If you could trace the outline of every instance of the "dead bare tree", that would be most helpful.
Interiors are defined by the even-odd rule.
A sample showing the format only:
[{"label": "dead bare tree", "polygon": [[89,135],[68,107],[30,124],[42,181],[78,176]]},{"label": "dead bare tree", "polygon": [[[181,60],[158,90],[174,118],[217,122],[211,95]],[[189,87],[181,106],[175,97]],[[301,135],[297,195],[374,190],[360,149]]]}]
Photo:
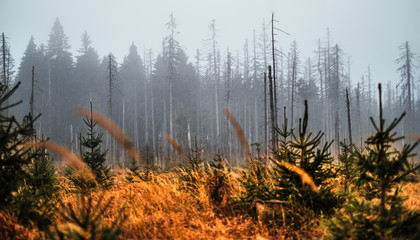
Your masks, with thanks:
[{"label": "dead bare tree", "polygon": [[350,106],[349,95],[348,88],[346,88],[346,99],[347,111],[348,127],[349,142],[350,146],[350,150],[352,150],[353,141],[352,140],[352,134],[351,123]]}]

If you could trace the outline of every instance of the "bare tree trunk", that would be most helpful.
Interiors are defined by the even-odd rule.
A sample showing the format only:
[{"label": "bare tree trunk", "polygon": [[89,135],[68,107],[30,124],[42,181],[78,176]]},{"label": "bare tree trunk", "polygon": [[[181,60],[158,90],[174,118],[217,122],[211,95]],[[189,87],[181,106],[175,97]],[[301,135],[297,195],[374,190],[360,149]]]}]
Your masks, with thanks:
[{"label": "bare tree trunk", "polygon": [[188,117],[187,133],[188,147],[190,149],[192,148],[191,141],[191,124],[190,117]]},{"label": "bare tree trunk", "polygon": [[155,127],[154,108],[154,98],[153,83],[150,84],[151,90],[151,114],[152,132],[152,144],[154,155],[155,161],[155,163],[157,159],[155,158],[157,157],[156,150],[157,150],[156,148],[155,131]]},{"label": "bare tree trunk", "polygon": [[[325,101],[324,86],[323,81],[325,81],[323,72],[322,68],[321,59],[322,53],[321,46],[321,42],[319,38],[318,40],[318,57],[317,68],[319,76],[320,84],[320,90],[321,108],[321,116],[325,116],[326,112],[325,109]],[[326,121],[324,117],[323,117],[321,121],[322,121],[322,128],[323,132],[325,132],[327,127],[326,126]]]},{"label": "bare tree trunk", "polygon": [[297,49],[296,42],[295,40],[292,44],[292,64],[291,87],[291,129],[293,129],[294,117],[294,101],[295,86],[297,75]]},{"label": "bare tree trunk", "polygon": [[266,72],[264,72],[264,132],[265,150],[266,162],[268,162],[268,130],[267,123],[268,125],[267,118],[267,79]]},{"label": "bare tree trunk", "polygon": [[213,61],[213,68],[215,92],[215,106],[216,126],[216,141],[219,141],[220,131],[219,113],[219,109],[218,90],[219,78],[217,68],[217,64],[216,45],[216,35],[215,22],[213,19],[212,22],[210,26],[210,30],[212,31],[212,41]]},{"label": "bare tree trunk", "polygon": [[109,60],[108,64],[109,74],[109,115],[111,120],[112,118],[112,93],[113,79],[112,75],[113,77],[112,68],[113,70],[112,63],[112,56],[110,55],[108,56]]},{"label": "bare tree trunk", "polygon": [[267,97],[267,76],[266,72],[267,66],[267,53],[266,48],[267,50],[267,44],[266,31],[265,20],[263,23],[263,31],[262,35],[263,47],[263,53],[264,67],[263,65],[264,73],[264,134],[265,150],[266,162],[268,159],[269,146],[268,127],[268,118]]},{"label": "bare tree trunk", "polygon": [[34,113],[34,75],[35,75],[34,73],[35,69],[34,71],[34,66],[32,66],[32,75],[31,88],[30,105],[30,113],[31,127],[33,130],[33,125],[32,120]]},{"label": "bare tree trunk", "polygon": [[324,80],[325,88],[325,95],[327,102],[326,106],[327,126],[326,131],[327,139],[332,139],[333,137],[332,132],[331,130],[333,126],[332,122],[333,122],[333,113],[330,93],[329,86],[331,83],[331,78],[330,69],[331,65],[330,56],[330,37],[329,28],[327,28],[327,46],[324,50],[324,66],[325,82]]},{"label": "bare tree trunk", "polygon": [[8,84],[6,70],[7,72],[6,65],[6,47],[5,36],[3,32],[2,35],[2,54],[3,74],[3,82],[5,87],[5,91],[7,91],[8,88]]},{"label": "bare tree trunk", "polygon": [[171,76],[170,75],[169,88],[169,134],[172,138],[173,136],[173,82],[172,84],[173,80]]},{"label": "bare tree trunk", "polygon": [[372,116],[372,109],[371,111],[372,107],[372,103],[371,88],[371,77],[370,66],[368,66],[367,73],[367,77],[366,75],[368,82],[368,101],[367,105],[368,109],[368,117]]},{"label": "bare tree trunk", "polygon": [[[277,91],[276,76],[276,72],[275,68],[276,64],[275,55],[275,49],[274,30],[274,12],[272,15],[272,55],[273,67],[272,75],[273,83],[274,109],[274,126],[277,127]],[[274,134],[274,138],[277,139],[277,135],[275,131]],[[276,139],[275,144],[277,147],[277,141]]]},{"label": "bare tree trunk", "polygon": [[[2,35],[2,52],[3,74],[3,78],[4,90],[2,91],[7,92],[8,90],[8,81],[6,65],[6,47],[5,36],[3,32]],[[8,109],[6,109],[2,111],[5,116],[8,116]],[[8,100],[6,100],[5,104],[7,107],[8,103]]]},{"label": "bare tree trunk", "polygon": [[[113,55],[109,54],[108,59],[109,81],[109,117],[112,121],[113,120],[112,103],[112,97],[113,79],[113,73],[112,56]],[[114,167],[116,162],[115,163],[114,149],[113,138],[111,137],[109,137],[110,149],[110,158],[112,159]]]},{"label": "bare tree trunk", "polygon": [[258,117],[257,98],[258,94],[257,87],[257,62],[256,43],[256,38],[255,31],[254,29],[253,36],[253,86],[254,94],[253,92],[254,108],[254,142],[259,142],[259,130]]},{"label": "bare tree trunk", "polygon": [[[360,83],[357,84],[356,97],[356,105],[357,115],[358,135],[355,136],[358,136],[361,140],[362,136],[362,131],[361,114],[361,108],[360,91]],[[361,143],[362,145],[362,140]]]},{"label": "bare tree trunk", "polygon": [[[412,55],[409,49],[409,45],[408,40],[405,45],[406,55],[405,53],[406,57],[407,79],[407,84],[406,82],[408,94],[408,110],[407,108],[408,117],[407,119],[411,118],[412,108],[412,104],[411,85],[411,77],[412,73],[411,66],[411,55]],[[4,36],[3,37],[4,39]],[[4,43],[4,40],[3,41]]]},{"label": "bare tree trunk", "polygon": [[148,84],[144,83],[144,107],[145,113],[144,111],[145,117],[145,140],[146,146],[149,142],[149,137],[148,114],[148,103],[147,98],[148,100],[147,93],[147,85]]},{"label": "bare tree trunk", "polygon": [[350,109],[349,93],[347,87],[346,90],[346,95],[347,111],[348,127],[349,140],[350,146],[350,150],[352,150],[353,143],[352,138],[351,120]]},{"label": "bare tree trunk", "polygon": [[[163,127],[162,131],[165,132],[168,130],[168,119],[167,112],[166,101],[167,100],[163,99]],[[163,142],[162,156],[165,152],[165,145],[167,148],[167,156],[165,165],[169,165],[168,164],[170,161],[170,146],[167,142]],[[163,133],[162,132],[160,137],[162,137]]]},{"label": "bare tree trunk", "polygon": [[275,118],[274,113],[274,105],[273,90],[273,86],[271,66],[268,66],[268,71],[269,71],[268,75],[269,83],[270,104],[270,108],[271,124],[272,143],[272,149],[275,149],[277,145],[276,136],[275,132],[276,132]]},{"label": "bare tree trunk", "polygon": [[201,88],[201,84],[200,65],[200,52],[197,48],[196,63],[196,67],[198,82],[198,87],[197,91],[198,93],[196,101],[197,106],[196,113],[196,134],[195,141],[197,144],[197,139],[198,137],[200,142],[202,136],[201,125],[201,116],[202,106],[201,95],[202,97]]},{"label": "bare tree trunk", "polygon": [[[231,55],[228,49],[227,62],[227,70],[226,89],[226,107],[229,111],[231,103],[230,101],[231,95],[231,78],[232,74],[231,61]],[[227,141],[228,151],[228,157],[230,160],[232,153],[231,132],[229,128],[229,122],[226,118],[226,131],[228,135]]]}]

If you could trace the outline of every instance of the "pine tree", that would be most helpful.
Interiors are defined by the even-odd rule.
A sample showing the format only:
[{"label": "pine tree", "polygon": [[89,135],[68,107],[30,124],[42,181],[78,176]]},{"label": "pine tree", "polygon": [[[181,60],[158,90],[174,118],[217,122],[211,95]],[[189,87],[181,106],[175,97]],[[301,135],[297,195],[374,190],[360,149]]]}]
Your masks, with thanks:
[{"label": "pine tree", "polygon": [[31,37],[25,51],[23,56],[16,76],[15,81],[22,83],[16,92],[12,97],[11,101],[15,100],[13,98],[17,99],[22,100],[22,104],[17,105],[13,110],[13,114],[15,115],[17,119],[23,119],[23,115],[28,112],[28,107],[30,100],[29,96],[31,95],[31,86],[32,74],[31,70],[34,65],[38,73],[38,68],[37,68],[40,64],[40,60],[38,56],[39,54],[37,50],[37,47],[34,41],[34,37]]},{"label": "pine tree", "polygon": [[[393,149],[392,145],[404,137],[396,137],[395,127],[401,122],[406,113],[395,119],[386,127],[383,117],[381,88],[379,84],[379,120],[378,124],[371,118],[372,124],[376,132],[366,140],[365,145],[366,151],[354,150],[354,156],[358,170],[361,173],[356,182],[360,190],[360,197],[353,193],[350,195],[347,203],[341,211],[336,214],[336,216],[327,222],[333,239],[419,239],[420,235],[420,211],[408,211],[403,206],[404,199],[399,194],[401,190],[401,183],[405,181],[409,175],[420,168],[419,164],[413,166],[409,162],[409,158],[415,155],[413,153],[414,148],[418,145],[419,141],[411,145],[405,144],[401,150]],[[376,203],[373,199],[379,200]]]},{"label": "pine tree", "polygon": [[[332,142],[326,142],[321,146],[321,139],[324,134],[319,131],[315,136],[311,133],[307,132],[308,126],[308,108],[307,101],[305,101],[304,119],[299,119],[297,133],[293,128],[291,131],[292,140],[286,140],[289,133],[285,130],[279,132],[285,137],[280,148],[273,151],[274,155],[274,164],[273,171],[278,182],[275,196],[280,200],[291,200],[315,212],[332,213],[334,208],[338,206],[339,200],[331,191],[331,187],[327,182],[336,176],[332,168],[332,163],[333,159],[329,151]],[[312,178],[316,186],[319,186],[319,191],[315,192],[313,187],[305,186],[303,177],[282,163],[286,162],[296,166],[303,170],[308,175]]]},{"label": "pine tree", "polygon": [[227,165],[228,165],[227,160],[221,155],[217,155],[215,159],[209,165],[210,169],[209,170],[210,173],[208,178],[207,183],[209,190],[209,196],[211,201],[217,204],[222,204],[226,203],[232,192],[233,188],[233,183],[231,180],[230,171]]},{"label": "pine tree", "polygon": [[65,131],[67,126],[72,123],[72,120],[75,120],[75,116],[71,114],[71,110],[74,105],[74,97],[76,94],[76,88],[72,80],[73,62],[72,54],[70,52],[70,46],[68,43],[68,37],[65,35],[63,27],[57,17],[49,35],[47,50],[47,54],[49,67],[49,80],[48,93],[49,97],[47,103],[48,107],[46,112],[42,112],[48,117],[49,122],[48,126],[50,130],[46,133],[55,141],[61,143],[65,142]]},{"label": "pine tree", "polygon": [[20,84],[19,83],[9,91],[6,90],[6,86],[2,83],[0,83],[0,185],[2,186],[0,189],[0,208],[5,208],[10,201],[13,192],[15,192],[22,183],[23,179],[27,178],[28,175],[24,168],[24,167],[30,163],[31,152],[27,149],[23,149],[19,146],[27,142],[29,137],[33,136],[33,131],[29,125],[22,125],[16,120],[14,116],[10,117],[3,115],[4,111],[17,104],[5,105],[5,104],[10,97],[17,89]]},{"label": "pine tree", "polygon": [[47,152],[42,149],[34,149],[30,151],[32,155],[30,163],[27,166],[27,175],[22,185],[18,189],[11,203],[14,214],[19,218],[22,223],[29,224],[32,222],[36,223],[41,230],[45,230],[48,226],[52,224],[56,208],[56,200],[59,199],[58,190],[59,190],[58,183],[58,176],[54,165]]},{"label": "pine tree", "polygon": [[158,169],[155,164],[154,161],[154,154],[150,145],[147,145],[142,149],[141,154],[146,164],[143,168],[143,170],[141,170],[139,165],[138,163],[135,159],[131,158],[130,159],[128,163],[128,172],[126,178],[126,180],[130,182],[134,182],[134,177],[136,177],[141,180],[145,181],[149,181],[153,179],[153,173],[157,171]]},{"label": "pine tree", "polygon": [[4,33],[2,33],[1,40],[0,38],[1,44],[0,54],[2,63],[0,66],[0,72],[1,80],[6,87],[4,88],[9,90],[12,85],[12,77],[14,73],[13,69],[14,65],[14,60],[11,55],[10,51],[10,47],[6,39],[7,39]]},{"label": "pine tree", "polygon": [[[117,61],[115,56],[111,52],[103,59],[102,64],[105,68],[107,73],[107,100],[108,98],[107,104],[108,118],[114,121],[116,118],[113,111],[115,105],[117,105],[116,102],[118,102],[116,96],[116,91],[118,88],[117,82],[118,80],[119,69]],[[112,160],[114,165],[116,164],[116,150],[114,138],[110,138],[107,134],[107,144],[110,152],[109,156]]]},{"label": "pine tree", "polygon": [[[27,123],[22,124],[17,121],[14,116],[8,117],[0,113],[0,186],[0,209],[10,211],[18,217],[21,222],[27,224],[31,222],[35,223],[42,229],[51,224],[57,190],[57,178],[54,167],[47,155],[44,151],[36,149],[32,150],[21,146],[31,142],[34,135],[33,123],[39,116],[29,120]],[[9,91],[3,91],[5,86],[0,82],[0,112],[5,109],[9,109],[17,104],[5,105],[6,100],[16,91],[20,84],[20,82]]]},{"label": "pine tree", "polygon": [[255,211],[255,204],[258,199],[263,200],[267,200],[271,199],[273,195],[273,191],[272,176],[270,170],[264,162],[260,161],[252,161],[252,164],[250,164],[249,168],[243,171],[240,180],[241,184],[244,188],[244,190],[236,201],[238,206],[247,213],[252,215]]},{"label": "pine tree", "polygon": [[[110,167],[107,166],[105,162],[107,153],[101,150],[102,144],[102,134],[97,133],[94,129],[97,123],[93,120],[91,116],[87,116],[83,120],[88,129],[86,136],[82,137],[79,137],[80,142],[85,151],[82,151],[81,155],[82,159],[90,168],[94,174],[97,182],[103,185],[109,185],[111,178]],[[92,111],[92,104],[91,106],[91,113]]]},{"label": "pine tree", "polygon": [[108,211],[114,200],[113,196],[105,200],[105,192],[103,192],[96,201],[94,199],[92,195],[87,196],[85,195],[79,194],[76,199],[76,203],[69,202],[66,204],[60,201],[60,206],[58,213],[62,219],[63,219],[67,222],[66,227],[61,228],[55,225],[47,231],[48,239],[58,240],[70,240],[74,239],[85,240],[91,240],[95,239],[106,240],[120,239],[119,236],[122,233],[121,228],[126,218],[124,213],[125,207],[121,207],[115,218],[111,223],[109,227],[104,224],[105,213]]},{"label": "pine tree", "polygon": [[100,76],[99,63],[100,65],[99,57],[97,52],[91,45],[91,41],[86,31],[85,31],[81,38],[81,48],[77,51],[81,54],[75,58],[78,60],[76,61],[73,78],[78,87],[77,96],[77,106],[83,106],[92,101],[92,104],[104,111],[106,110],[105,106],[100,106],[100,103],[104,101],[101,98],[100,93],[105,92],[106,87],[102,80],[99,76]]},{"label": "pine tree", "polygon": [[413,121],[412,123],[414,107],[413,91],[414,87],[414,78],[413,76],[415,72],[415,65],[416,55],[412,51],[410,47],[408,40],[400,48],[401,52],[400,56],[396,61],[397,63],[402,65],[396,70],[400,72],[401,78],[400,82],[398,83],[397,87],[401,88],[401,96],[403,100],[403,104],[406,112],[407,113],[407,117],[404,122],[404,134],[407,134],[412,128]]},{"label": "pine tree", "polygon": [[129,136],[133,141],[136,146],[142,146],[147,140],[142,133],[146,132],[146,124],[145,112],[147,109],[145,101],[146,81],[145,71],[143,61],[138,54],[137,47],[132,43],[129,49],[129,54],[124,59],[119,74],[121,81],[121,90],[124,97],[126,113],[124,127],[124,131],[128,133]]}]

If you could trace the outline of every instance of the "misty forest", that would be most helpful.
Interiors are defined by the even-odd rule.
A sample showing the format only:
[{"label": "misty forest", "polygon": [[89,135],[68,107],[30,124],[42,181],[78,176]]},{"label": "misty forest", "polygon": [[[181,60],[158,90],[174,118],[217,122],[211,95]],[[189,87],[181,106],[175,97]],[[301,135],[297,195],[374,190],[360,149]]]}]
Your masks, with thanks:
[{"label": "misty forest", "polygon": [[190,57],[178,38],[178,25],[175,14],[170,14],[165,25],[166,35],[161,36],[161,49],[157,51],[131,42],[123,59],[118,59],[109,45],[109,53],[98,53],[88,31],[80,33],[80,45],[70,46],[65,26],[56,17],[46,42],[39,42],[30,35],[22,59],[14,59],[10,49],[14,48],[14,42],[5,31],[1,37],[0,61],[0,186],[0,239],[239,239],[418,239],[420,235],[420,195],[418,149],[420,122],[419,60],[412,47],[415,42],[405,41],[394,47],[400,51],[392,60],[400,79],[375,79],[375,73],[368,64],[360,77],[352,73],[352,55],[334,41],[334,32],[327,28],[314,42],[312,55],[301,55],[299,41],[292,41],[290,45],[281,45],[278,40],[285,37],[294,38],[286,29],[282,29],[274,14],[261,21],[260,29],[250,30],[252,37],[227,48],[220,47],[218,23],[215,19],[207,23],[208,35],[203,41],[203,46]]}]

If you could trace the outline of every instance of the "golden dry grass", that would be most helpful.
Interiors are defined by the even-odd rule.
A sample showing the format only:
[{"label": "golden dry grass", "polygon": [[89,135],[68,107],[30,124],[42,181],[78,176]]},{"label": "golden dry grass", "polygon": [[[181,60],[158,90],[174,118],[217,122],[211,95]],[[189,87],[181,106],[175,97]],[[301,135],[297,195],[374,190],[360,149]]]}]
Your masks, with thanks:
[{"label": "golden dry grass", "polygon": [[[234,214],[228,203],[221,206],[212,204],[205,182],[197,185],[197,191],[182,190],[184,182],[177,173],[171,172],[153,176],[151,181],[146,182],[135,178],[133,183],[125,180],[126,175],[124,171],[115,172],[116,178],[110,189],[95,191],[91,193],[95,205],[101,196],[105,202],[112,197],[112,203],[102,214],[101,221],[108,226],[118,217],[122,208],[126,218],[122,226],[121,239],[287,239],[287,236],[299,236],[304,239],[326,239],[327,231],[325,227],[321,225],[314,229],[290,234],[289,230],[282,228],[269,227],[260,223],[253,218],[243,215]],[[41,233],[35,228],[20,226],[16,218],[0,211],[0,232],[7,235],[0,235],[0,239],[38,239]],[[420,209],[420,183],[409,183],[404,186],[402,195],[409,196],[404,205],[410,209]],[[66,179],[61,178],[61,199],[65,205],[69,203],[76,209],[78,195],[68,191]],[[230,190],[234,198],[242,190],[238,180],[239,174],[233,172],[230,177],[234,187]],[[62,229],[75,227],[67,222],[57,214],[55,221],[58,227]]]},{"label": "golden dry grass", "polygon": [[[230,183],[223,193],[223,200],[216,205],[211,202],[211,184],[208,179],[215,179],[214,173],[208,173],[200,170],[187,172],[181,170],[177,172],[166,173],[150,177],[152,181],[143,181],[139,179],[130,182],[126,182],[126,171],[117,171],[114,184],[108,190],[101,190],[90,192],[95,207],[101,197],[105,202],[112,198],[111,205],[101,213],[101,220],[105,225],[110,226],[116,221],[122,210],[126,218],[121,228],[121,239],[285,239],[290,236],[306,239],[326,239],[327,229],[321,224],[315,229],[308,229],[302,228],[299,233],[280,227],[269,227],[246,215],[235,214],[232,209],[231,198],[237,197],[244,190],[240,183],[238,171],[223,171]],[[0,234],[0,239],[37,239],[42,234],[35,228],[29,228],[20,225],[15,217],[0,212]],[[126,135],[109,120],[98,113],[88,111],[84,109],[77,109],[80,115],[91,114],[92,119],[112,133],[134,160],[140,163],[141,156]],[[80,177],[93,178],[92,174],[77,156],[61,146],[46,142],[28,145],[25,147],[42,147],[56,152],[65,158],[67,165],[79,170]],[[410,209],[420,209],[420,183],[409,183],[403,187],[403,195],[408,196],[408,200],[403,204]],[[78,195],[72,192],[69,182],[65,177],[61,177],[61,201],[75,210],[78,208]],[[251,155],[247,141],[240,125],[235,118],[228,110],[224,108],[224,113],[234,128],[242,145],[246,156],[250,161]],[[319,191],[312,178],[301,168],[286,162],[280,164],[300,175],[303,184],[308,184],[315,193]],[[55,218],[55,225],[62,230],[69,228],[77,228],[57,214]],[[168,134],[166,138],[182,157],[186,157],[182,147]],[[184,177],[192,177],[195,181],[189,181]]]},{"label": "golden dry grass", "polygon": [[411,210],[420,210],[420,183],[413,183],[412,182],[405,184],[403,187],[402,195],[407,197],[407,200],[404,202],[403,206]]},{"label": "golden dry grass", "polygon": [[38,231],[34,228],[30,227],[26,227],[19,224],[17,218],[14,216],[0,211],[0,239],[5,240],[29,240],[38,239],[40,236]]},{"label": "golden dry grass", "polygon": [[[179,189],[180,184],[179,179],[175,174],[169,173],[155,176],[154,180],[149,182],[139,181],[128,183],[124,180],[124,172],[117,177],[115,185],[105,193],[104,198],[114,197],[112,204],[104,213],[103,221],[108,224],[114,221],[123,206],[127,218],[122,227],[121,239],[284,239],[284,233],[282,229],[270,229],[260,225],[251,218],[243,216],[236,216],[230,213],[226,214],[219,208],[212,206],[206,193],[199,191],[198,196],[192,196],[190,192]],[[63,202],[75,205],[77,196],[73,194],[63,193]],[[62,228],[66,224],[61,218],[57,216],[57,221]],[[95,192],[93,197],[96,202],[102,192]]]}]

